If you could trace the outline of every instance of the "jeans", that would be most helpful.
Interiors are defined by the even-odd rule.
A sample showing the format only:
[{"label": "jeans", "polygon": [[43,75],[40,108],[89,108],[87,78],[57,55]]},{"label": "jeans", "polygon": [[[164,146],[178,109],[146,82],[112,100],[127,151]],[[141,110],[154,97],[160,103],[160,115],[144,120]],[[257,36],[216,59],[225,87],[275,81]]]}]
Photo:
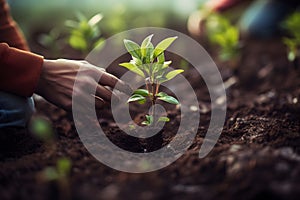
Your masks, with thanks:
[{"label": "jeans", "polygon": [[34,106],[34,102],[32,97],[29,98],[17,96],[15,95],[3,92],[0,92],[0,128],[13,127],[26,127],[26,126],[35,110]]},{"label": "jeans", "polygon": [[271,36],[277,35],[280,30],[281,26],[281,22],[285,19],[286,16],[296,10],[299,3],[295,1],[295,2],[288,2],[276,0],[257,0],[246,10],[242,17],[240,21],[240,25],[242,32],[248,33],[250,35],[255,37],[264,38]]}]

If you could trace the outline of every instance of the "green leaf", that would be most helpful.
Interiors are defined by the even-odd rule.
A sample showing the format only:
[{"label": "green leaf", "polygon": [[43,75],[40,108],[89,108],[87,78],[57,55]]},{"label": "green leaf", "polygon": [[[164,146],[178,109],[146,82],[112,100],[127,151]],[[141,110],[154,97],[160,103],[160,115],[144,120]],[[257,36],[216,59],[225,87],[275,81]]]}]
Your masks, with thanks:
[{"label": "green leaf", "polygon": [[163,64],[162,69],[164,69],[168,67],[169,67],[169,65],[173,62],[171,61],[165,61]]},{"label": "green leaf", "polygon": [[145,63],[151,63],[153,61],[153,57],[154,47],[152,43],[150,42],[149,46],[146,48]]},{"label": "green leaf", "polygon": [[34,135],[36,137],[41,140],[45,141],[46,142],[50,140],[53,140],[55,137],[54,133],[53,128],[50,122],[42,118],[34,118],[30,124],[30,130]]},{"label": "green leaf", "polygon": [[162,66],[161,64],[157,63],[153,63],[152,66],[152,74],[154,74],[159,71],[161,70]]},{"label": "green leaf", "polygon": [[59,177],[59,176],[56,169],[53,167],[49,167],[45,168],[42,172],[42,175],[45,180],[48,181],[53,181],[58,179]]},{"label": "green leaf", "polygon": [[54,40],[51,36],[45,34],[41,35],[38,39],[39,43],[46,47],[48,47],[52,45],[53,45],[54,41]]},{"label": "green leaf", "polygon": [[130,40],[124,39],[124,43],[127,50],[132,56],[137,58],[141,59],[141,53],[140,46],[136,43]]},{"label": "green leaf", "polygon": [[159,117],[158,122],[169,122],[171,120],[167,117]]},{"label": "green leaf", "polygon": [[177,70],[170,71],[170,72],[165,75],[167,76],[165,76],[167,80],[171,80],[172,79],[179,74],[185,71],[181,69],[177,69]]},{"label": "green leaf", "polygon": [[103,15],[99,14],[97,14],[93,16],[88,22],[88,24],[91,26],[95,26],[98,22],[99,24],[100,20],[103,18]]},{"label": "green leaf", "polygon": [[172,71],[171,71],[168,73],[167,74],[165,77],[166,77],[165,81],[161,82],[162,83],[166,81],[169,81],[170,80],[179,74],[185,71],[182,69],[177,69]]},{"label": "green leaf", "polygon": [[164,53],[162,53],[157,57],[157,61],[159,64],[163,64],[165,62],[165,58]]},{"label": "green leaf", "polygon": [[146,97],[145,99],[139,100],[138,103],[141,104],[145,104],[146,102]]},{"label": "green leaf", "polygon": [[69,27],[70,28],[74,28],[72,29],[78,28],[79,24],[78,22],[71,20],[66,20],[65,22],[65,26]]},{"label": "green leaf", "polygon": [[72,48],[79,50],[83,50],[87,49],[87,44],[84,38],[78,35],[74,35],[73,33],[69,39],[69,43]]},{"label": "green leaf", "polygon": [[132,57],[132,62],[137,66],[139,66],[143,64],[142,61],[138,58]]},{"label": "green leaf", "polygon": [[144,89],[138,89],[136,90],[135,90],[133,94],[137,94],[145,97],[149,96],[149,94],[148,90]]},{"label": "green leaf", "polygon": [[148,121],[144,121],[140,124],[144,125],[148,125],[147,126],[151,125]]},{"label": "green leaf", "polygon": [[159,93],[155,95],[158,97],[169,96],[167,94],[163,92],[159,92]]},{"label": "green leaf", "polygon": [[124,67],[133,72],[143,77],[145,77],[145,76],[142,70],[141,70],[135,65],[131,63],[120,63],[122,64],[118,64],[123,67]]},{"label": "green leaf", "polygon": [[149,46],[151,42],[151,40],[153,36],[153,34],[150,35],[144,39],[141,45],[141,51],[142,57],[145,57],[146,55],[146,50]]},{"label": "green leaf", "polygon": [[171,96],[167,95],[159,97],[158,98],[158,99],[166,102],[172,104],[177,104],[175,105],[179,104],[178,100],[175,98]]},{"label": "green leaf", "polygon": [[57,162],[57,170],[59,174],[65,176],[69,174],[71,169],[71,161],[67,158],[60,158]]},{"label": "green leaf", "polygon": [[167,38],[162,41],[155,47],[154,52],[154,57],[156,57],[160,55],[162,53],[172,44],[175,39],[177,39],[177,35],[176,37],[171,37]]},{"label": "green leaf", "polygon": [[289,51],[288,54],[288,60],[291,62],[295,60],[296,56],[294,52],[293,51]]},{"label": "green leaf", "polygon": [[76,16],[79,21],[87,21],[87,18],[84,16],[86,15],[84,15],[80,12],[76,12]]},{"label": "green leaf", "polygon": [[143,120],[142,125],[147,125],[148,126],[152,124],[153,122],[153,116],[151,115],[146,115],[145,118],[146,116],[146,121],[144,121]]},{"label": "green leaf", "polygon": [[143,96],[139,94],[134,94],[127,100],[127,104],[128,103],[136,101],[140,101],[139,102],[141,101],[142,102],[146,100],[147,99]]},{"label": "green leaf", "polygon": [[162,75],[158,75],[157,77],[156,75],[156,80],[160,83],[162,83],[167,81],[169,80],[165,79],[167,78]]}]

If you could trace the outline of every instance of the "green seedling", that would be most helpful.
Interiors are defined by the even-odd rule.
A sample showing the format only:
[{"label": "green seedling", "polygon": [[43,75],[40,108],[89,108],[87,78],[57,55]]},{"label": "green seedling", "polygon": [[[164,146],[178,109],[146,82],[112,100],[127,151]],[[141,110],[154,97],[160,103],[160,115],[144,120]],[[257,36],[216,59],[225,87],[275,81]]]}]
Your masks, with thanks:
[{"label": "green seedling", "polygon": [[45,142],[47,142],[55,139],[52,126],[50,122],[47,120],[41,117],[36,117],[31,120],[30,126],[30,130],[35,136],[36,137],[41,140]]},{"label": "green seedling", "polygon": [[[177,99],[163,92],[159,91],[161,84],[172,79],[185,70],[181,70],[183,69],[170,70],[169,67],[172,62],[170,61],[166,61],[164,53],[167,48],[172,44],[177,37],[171,37],[167,38],[161,41],[155,48],[151,41],[153,35],[147,36],[140,45],[130,40],[125,39],[124,43],[127,50],[130,54],[132,58],[131,62],[121,63],[120,66],[124,67],[140,76],[144,78],[145,82],[146,89],[138,89],[133,92],[132,96],[128,99],[127,103],[136,102],[141,104],[145,103],[149,98],[153,107],[158,99],[159,100],[172,104],[179,104]],[[170,119],[166,116],[161,116],[157,119],[155,115],[155,107],[152,109],[150,114],[145,116],[146,120],[141,124],[149,126],[155,124],[159,122],[168,122]]]},{"label": "green seedling", "polygon": [[299,53],[300,41],[300,14],[299,12],[295,12],[286,18],[287,19],[283,22],[283,26],[286,30],[289,36],[288,37],[284,37],[283,40],[284,44],[286,45],[288,50],[287,55],[288,60],[291,62],[295,62],[296,60],[299,56],[300,52]]},{"label": "green seedling", "polygon": [[101,38],[101,32],[99,27],[99,23],[103,17],[101,14],[97,14],[90,18],[91,19],[86,18],[83,14],[79,13],[77,13],[77,21],[73,20],[67,20],[65,23],[66,26],[70,28],[70,35],[68,41],[69,45],[73,48],[80,51],[84,54],[86,54],[90,51],[95,48],[101,48],[105,38]]},{"label": "green seedling", "polygon": [[29,125],[30,132],[38,139],[42,141],[46,144],[46,148],[48,149],[50,153],[48,154],[50,155],[56,151],[56,146],[55,139],[56,139],[53,128],[49,120],[46,119],[41,117],[33,117]]},{"label": "green seedling", "polygon": [[60,199],[71,199],[70,192],[70,185],[69,180],[72,164],[72,162],[67,158],[61,158],[57,160],[56,165],[57,166],[49,167],[45,168],[39,175],[39,177],[42,181],[51,182],[53,181],[56,182],[60,193]]},{"label": "green seedling", "polygon": [[219,49],[218,58],[223,62],[227,62],[231,63],[231,67],[235,69],[237,67],[237,63],[240,57],[240,47],[241,47],[239,39],[239,34],[240,36],[239,30],[236,26],[232,25],[230,21],[223,16],[222,16],[218,14],[211,14],[207,16],[207,17],[205,25],[207,32],[208,38],[210,42],[211,43],[217,46]]}]

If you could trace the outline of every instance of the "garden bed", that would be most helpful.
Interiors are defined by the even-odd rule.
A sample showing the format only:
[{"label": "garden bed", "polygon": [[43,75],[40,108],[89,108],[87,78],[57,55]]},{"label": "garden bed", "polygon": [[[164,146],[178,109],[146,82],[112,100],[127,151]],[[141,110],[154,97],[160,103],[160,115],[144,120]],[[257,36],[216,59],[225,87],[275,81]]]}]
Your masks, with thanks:
[{"label": "garden bed", "polygon": [[[204,83],[199,84],[199,77],[194,75],[192,67],[185,72],[195,91],[200,101],[201,117],[196,138],[187,152],[170,166],[154,172],[143,174],[131,174],[117,171],[102,164],[89,154],[81,142],[74,126],[71,115],[41,100],[37,101],[37,112],[50,118],[57,134],[57,150],[53,153],[41,142],[31,137],[27,131],[11,129],[1,130],[0,180],[0,199],[58,199],[61,195],[55,182],[43,182],[37,176],[45,167],[55,165],[57,159],[61,157],[69,157],[72,162],[70,181],[71,197],[75,199],[160,199],[168,198],[179,199],[297,199],[300,194],[300,76],[298,71],[291,66],[285,58],[285,48],[278,39],[271,41],[250,41],[246,42],[245,56],[238,75],[236,83],[227,89],[227,116],[221,136],[213,150],[203,159],[198,159],[198,153],[210,121],[210,101],[208,92]],[[99,122],[108,137],[117,145],[127,150],[138,152],[143,152],[144,147],[141,141],[127,136],[117,127],[112,118],[109,107],[99,111]],[[174,126],[179,122],[178,111],[174,110],[169,115],[171,122],[165,125],[163,135],[163,145],[167,145],[174,133]],[[225,81],[231,79],[233,75],[220,65],[220,69]],[[139,116],[136,112],[135,120],[139,121]]]}]

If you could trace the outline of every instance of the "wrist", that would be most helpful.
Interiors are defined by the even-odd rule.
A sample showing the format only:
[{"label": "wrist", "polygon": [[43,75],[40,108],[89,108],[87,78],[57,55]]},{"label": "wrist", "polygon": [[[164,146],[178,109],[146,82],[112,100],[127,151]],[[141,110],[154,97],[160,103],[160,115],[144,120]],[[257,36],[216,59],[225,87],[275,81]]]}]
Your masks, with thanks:
[{"label": "wrist", "polygon": [[43,96],[43,93],[44,89],[43,89],[45,85],[45,81],[47,70],[53,61],[47,59],[43,59],[43,62],[41,67],[39,80],[38,80],[35,93],[39,95]]}]

